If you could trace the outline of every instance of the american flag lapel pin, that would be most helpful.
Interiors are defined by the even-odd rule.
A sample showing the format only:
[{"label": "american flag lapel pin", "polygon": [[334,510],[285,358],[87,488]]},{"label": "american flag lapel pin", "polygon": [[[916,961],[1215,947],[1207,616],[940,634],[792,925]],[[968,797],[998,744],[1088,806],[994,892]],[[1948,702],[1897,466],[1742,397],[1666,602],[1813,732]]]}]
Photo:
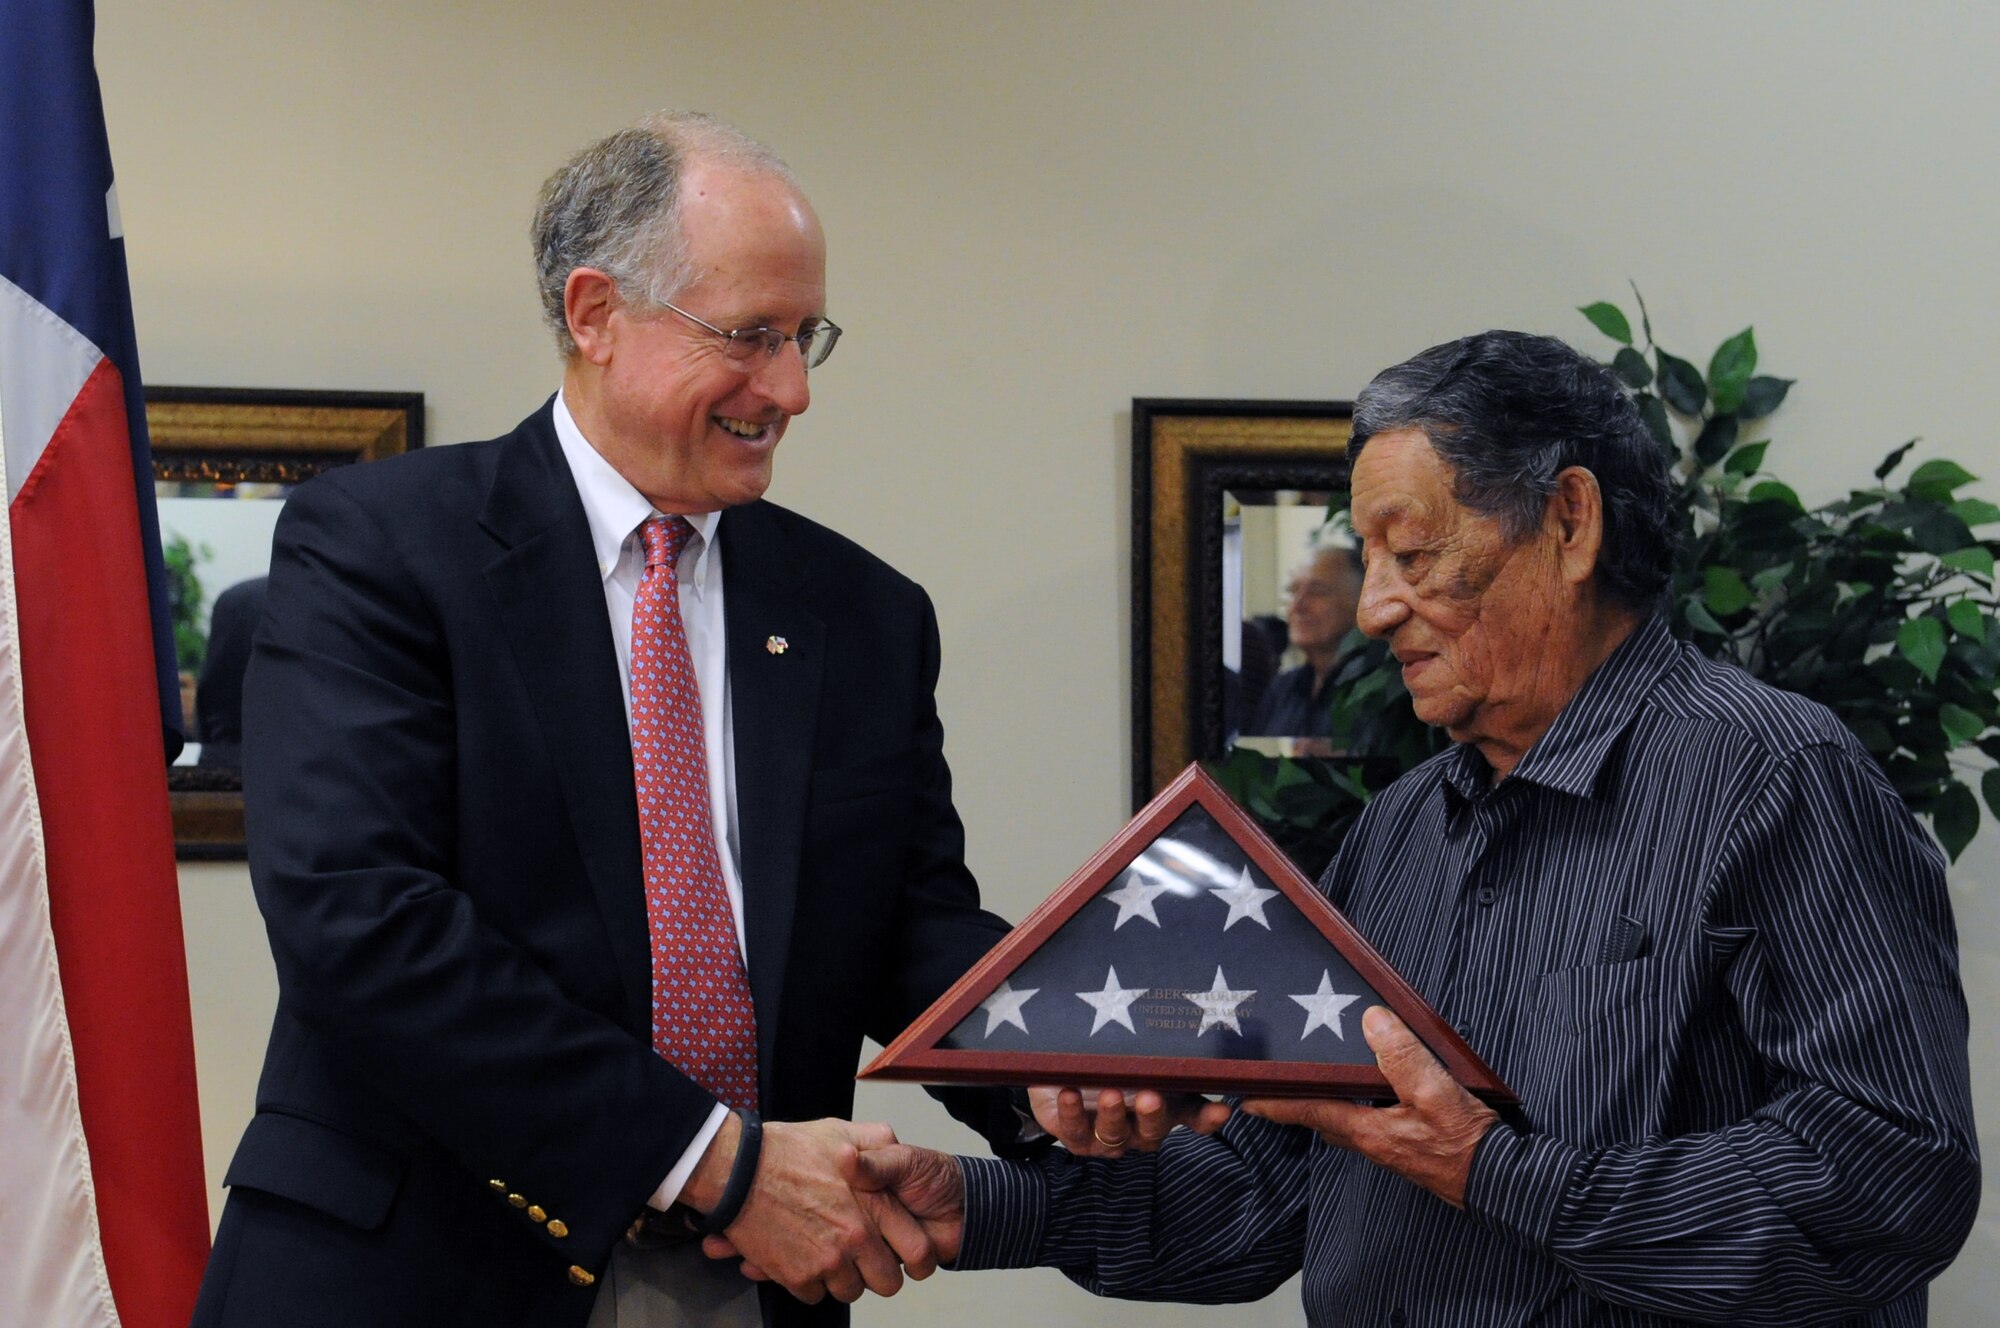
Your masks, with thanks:
[{"label": "american flag lapel pin", "polygon": [[782,655],[788,648],[788,643],[785,637],[777,635],[772,635],[767,638],[765,645],[767,652],[773,655]]}]

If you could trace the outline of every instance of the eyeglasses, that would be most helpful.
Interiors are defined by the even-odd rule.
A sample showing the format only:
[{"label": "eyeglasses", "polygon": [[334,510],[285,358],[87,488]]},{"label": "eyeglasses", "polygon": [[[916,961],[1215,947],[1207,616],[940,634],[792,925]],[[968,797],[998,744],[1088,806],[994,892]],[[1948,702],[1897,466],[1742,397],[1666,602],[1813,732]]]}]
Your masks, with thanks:
[{"label": "eyeglasses", "polygon": [[786,342],[797,343],[804,369],[810,370],[822,364],[831,354],[841,335],[841,329],[831,322],[823,321],[801,329],[795,336],[789,336],[769,327],[760,327],[726,330],[663,300],[664,307],[725,339],[724,356],[744,372],[754,372],[759,351],[766,360],[775,358]]}]

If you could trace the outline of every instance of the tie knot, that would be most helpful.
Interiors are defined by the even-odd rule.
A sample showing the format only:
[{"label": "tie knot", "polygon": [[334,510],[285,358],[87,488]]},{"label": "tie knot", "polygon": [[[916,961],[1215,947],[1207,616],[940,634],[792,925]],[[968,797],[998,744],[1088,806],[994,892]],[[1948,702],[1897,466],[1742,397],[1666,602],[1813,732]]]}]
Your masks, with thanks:
[{"label": "tie knot", "polygon": [[694,532],[692,527],[683,517],[652,517],[641,524],[640,535],[645,554],[645,563],[647,568],[665,565],[671,567],[677,563],[681,553]]}]

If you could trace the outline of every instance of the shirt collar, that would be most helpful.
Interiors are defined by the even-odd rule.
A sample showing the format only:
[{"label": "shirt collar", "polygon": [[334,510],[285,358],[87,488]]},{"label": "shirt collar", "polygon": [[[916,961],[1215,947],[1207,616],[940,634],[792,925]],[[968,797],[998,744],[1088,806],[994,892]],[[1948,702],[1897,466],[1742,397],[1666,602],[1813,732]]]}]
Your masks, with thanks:
[{"label": "shirt collar", "polygon": [[[1564,707],[1548,731],[1532,745],[1509,777],[1581,797],[1591,796],[1613,747],[1627,730],[1653,686],[1682,649],[1669,631],[1663,616],[1654,613],[1619,644]],[[1442,771],[1450,787],[1467,801],[1477,801],[1491,789],[1491,767],[1473,744],[1460,744]]]},{"label": "shirt collar", "polygon": [[[662,514],[585,439],[559,391],[553,404],[553,421],[558,440],[575,482],[585,513],[601,580],[608,580],[617,568],[629,538],[646,519]],[[692,581],[698,592],[704,584],[705,562],[712,548],[720,512],[685,515],[701,541]]]}]

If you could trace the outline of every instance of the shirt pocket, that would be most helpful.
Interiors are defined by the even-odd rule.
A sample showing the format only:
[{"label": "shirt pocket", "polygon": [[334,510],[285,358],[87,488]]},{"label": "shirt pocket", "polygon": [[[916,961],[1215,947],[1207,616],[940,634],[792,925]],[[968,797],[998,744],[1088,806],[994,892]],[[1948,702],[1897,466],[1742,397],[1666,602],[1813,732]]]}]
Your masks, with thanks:
[{"label": "shirt pocket", "polygon": [[1542,1017],[1577,1035],[1588,1033],[1613,1020],[1627,1021],[1644,1012],[1650,998],[1659,996],[1663,970],[1654,958],[1644,958],[1620,962],[1581,966],[1542,974],[1538,983],[1536,1009]]},{"label": "shirt pocket", "polygon": [[1640,1137],[1652,1127],[1659,1108],[1658,1082],[1671,1039],[1664,1028],[1666,966],[1653,958],[1584,966],[1541,975],[1532,1020],[1534,1083],[1514,1085],[1524,1095],[1533,1127],[1584,1147],[1596,1147]]}]

